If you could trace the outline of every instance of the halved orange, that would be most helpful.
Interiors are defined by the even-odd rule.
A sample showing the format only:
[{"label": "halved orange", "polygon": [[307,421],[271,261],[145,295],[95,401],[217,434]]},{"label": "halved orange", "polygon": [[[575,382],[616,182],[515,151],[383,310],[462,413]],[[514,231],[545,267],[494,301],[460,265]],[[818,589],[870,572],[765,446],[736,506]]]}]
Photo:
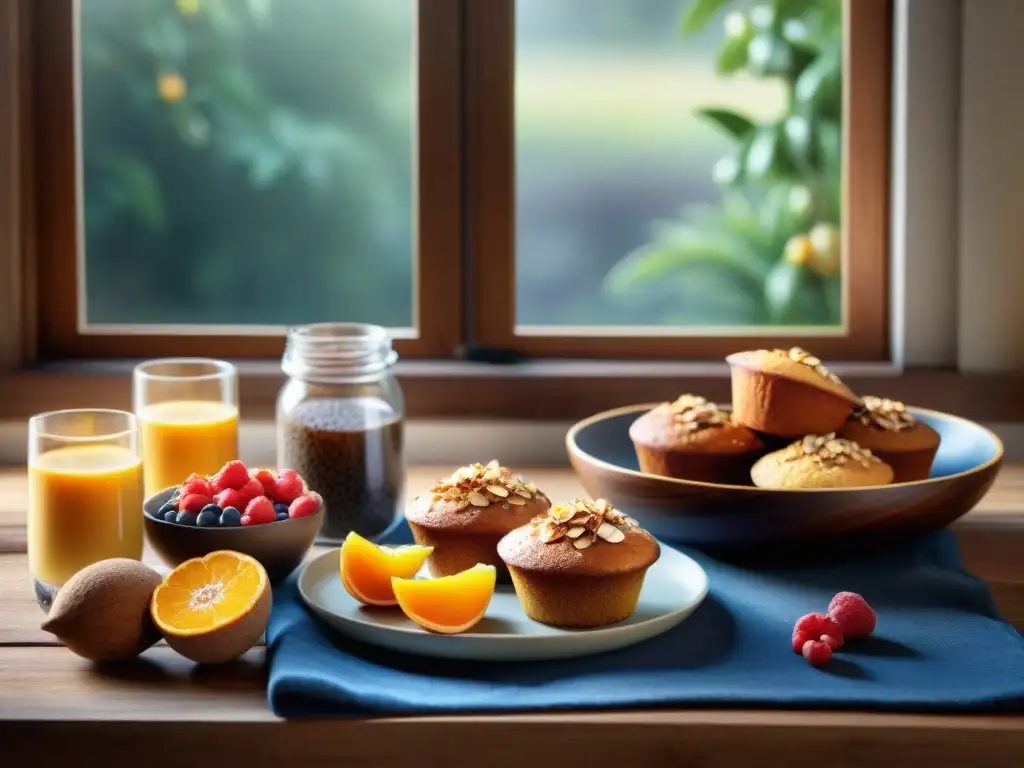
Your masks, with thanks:
[{"label": "halved orange", "polygon": [[492,565],[478,564],[471,568],[453,575],[426,580],[392,578],[392,585],[399,605],[405,614],[420,626],[435,632],[446,634],[456,634],[468,630],[482,619],[493,595],[496,579],[496,568]]},{"label": "halved orange", "polygon": [[150,609],[153,620],[171,647],[188,658],[201,663],[221,663],[238,657],[255,645],[266,626],[270,613],[272,599],[268,576],[263,566],[252,556],[229,550],[221,550],[180,563],[156,589],[152,595]]},{"label": "halved orange", "polygon": [[392,577],[410,578],[416,574],[433,551],[433,547],[416,545],[393,547],[374,544],[354,532],[350,532],[343,543],[340,554],[340,573],[343,586],[354,598],[367,605],[392,606],[397,604],[391,581]]}]

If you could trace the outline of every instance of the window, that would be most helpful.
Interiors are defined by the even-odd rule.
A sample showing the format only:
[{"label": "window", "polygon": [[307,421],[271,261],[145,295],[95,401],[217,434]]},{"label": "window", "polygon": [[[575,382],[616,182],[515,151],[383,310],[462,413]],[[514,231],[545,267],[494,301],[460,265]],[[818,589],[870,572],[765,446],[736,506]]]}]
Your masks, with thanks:
[{"label": "window", "polygon": [[881,359],[886,355],[886,219],[891,3],[887,0],[632,0],[387,0],[136,0],[56,0],[32,5],[36,75],[37,160],[40,270],[47,290],[39,304],[40,342],[47,357],[143,356],[205,352],[227,356],[277,357],[284,325],[323,320],[360,320],[390,327],[404,356],[452,358],[460,344],[508,349],[535,357],[709,358],[748,344],[806,344],[830,358]]},{"label": "window", "polygon": [[223,356],[277,356],[285,325],[331,319],[368,322],[390,327],[405,355],[448,356],[457,341],[457,306],[424,300],[442,289],[458,267],[458,3],[454,0],[287,0],[61,0],[36,7],[38,82],[49,90],[38,103],[37,123],[48,128],[40,143],[43,212],[57,224],[40,231],[49,294],[42,314],[43,338],[53,356],[186,354],[202,348]]}]

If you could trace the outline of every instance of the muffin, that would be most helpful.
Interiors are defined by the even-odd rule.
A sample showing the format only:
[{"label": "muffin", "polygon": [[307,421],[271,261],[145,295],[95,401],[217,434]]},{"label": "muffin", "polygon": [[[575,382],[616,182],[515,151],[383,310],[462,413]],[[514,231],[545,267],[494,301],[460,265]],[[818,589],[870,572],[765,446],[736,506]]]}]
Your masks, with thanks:
[{"label": "muffin", "polygon": [[554,626],[581,628],[601,626],[624,620],[635,611],[647,569],[660,557],[660,547],[653,537],[636,523],[600,499],[595,502],[580,500],[555,507],[505,536],[498,545],[498,553],[509,569],[517,595],[527,616],[537,621]]},{"label": "muffin", "polygon": [[417,544],[435,547],[427,566],[434,577],[452,575],[481,563],[496,566],[499,581],[509,581],[508,573],[496,550],[499,540],[512,530],[547,512],[551,505],[549,499],[532,484],[526,482],[495,460],[486,465],[477,463],[459,468],[447,479],[439,481],[426,492],[416,498],[406,512],[407,521]]},{"label": "muffin", "polygon": [[899,483],[926,479],[939,446],[940,436],[934,429],[913,417],[902,402],[870,396],[864,396],[862,406],[855,409],[844,426],[837,433],[838,437],[855,441],[892,467],[894,474],[894,482]]},{"label": "muffin", "polygon": [[822,435],[809,435],[780,450],[765,455],[755,463],[750,474],[755,485],[764,488],[793,489],[833,488],[847,488],[886,485],[893,481],[893,469],[870,451],[850,440],[839,438],[833,433]]},{"label": "muffin", "polygon": [[746,427],[733,423],[728,412],[698,396],[686,394],[671,403],[664,403],[642,415],[630,426],[629,435],[634,447],[641,471],[668,477],[714,483],[748,484],[751,466],[764,445],[756,434]]},{"label": "muffin", "polygon": [[756,431],[781,437],[800,437],[807,434],[823,434],[839,430],[859,401],[855,394],[848,388],[814,356],[795,346],[789,350],[759,350],[736,353],[726,358],[731,368],[733,421]]}]

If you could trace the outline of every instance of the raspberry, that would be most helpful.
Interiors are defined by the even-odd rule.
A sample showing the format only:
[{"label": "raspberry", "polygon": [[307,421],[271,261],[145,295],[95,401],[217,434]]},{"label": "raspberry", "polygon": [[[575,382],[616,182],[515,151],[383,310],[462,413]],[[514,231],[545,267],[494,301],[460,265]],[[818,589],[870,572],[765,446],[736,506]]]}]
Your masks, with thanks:
[{"label": "raspberry", "polygon": [[180,495],[184,497],[190,494],[199,494],[211,497],[214,495],[214,490],[209,480],[195,473],[193,473],[182,485],[180,491]]},{"label": "raspberry", "polygon": [[229,488],[221,491],[214,498],[217,505],[223,509],[230,507],[234,507],[238,509],[244,509],[250,499],[239,490]]},{"label": "raspberry", "polygon": [[851,639],[864,638],[872,633],[876,625],[876,614],[861,595],[851,592],[840,592],[833,597],[828,608],[828,614],[841,626],[844,638]]},{"label": "raspberry", "polygon": [[259,481],[267,494],[273,497],[273,493],[276,482],[276,478],[274,474],[271,470],[263,468],[255,471],[251,473],[251,477]]},{"label": "raspberry", "polygon": [[273,489],[274,500],[286,504],[290,504],[305,492],[305,486],[300,476],[294,470],[286,469],[281,469],[275,481]]},{"label": "raspberry", "polygon": [[827,644],[831,650],[835,650],[842,646],[844,638],[841,626],[830,616],[819,613],[811,613],[802,617],[796,622],[792,634],[792,646],[795,653],[802,653],[807,641],[823,642]]},{"label": "raspberry", "polygon": [[213,503],[213,497],[197,493],[193,493],[182,496],[179,505],[179,511],[185,511],[197,514],[207,505]]},{"label": "raspberry", "polygon": [[241,523],[245,524],[245,517],[250,518],[252,524],[260,524],[272,522],[276,521],[276,512],[270,499],[264,496],[260,496],[251,500],[246,507]]},{"label": "raspberry", "polygon": [[[252,477],[239,491],[242,495],[248,501],[265,495],[265,491],[263,485],[257,480]],[[243,506],[239,506],[240,510]]]},{"label": "raspberry", "polygon": [[833,653],[833,649],[827,642],[808,640],[802,647],[801,653],[808,662],[814,666],[821,666],[828,662],[831,658]]},{"label": "raspberry", "polygon": [[308,492],[295,499],[291,504],[288,511],[289,517],[294,518],[304,517],[314,513],[319,509],[323,502],[321,496],[314,492]]},{"label": "raspberry", "polygon": [[246,485],[249,480],[248,470],[241,461],[236,460],[227,463],[213,479],[213,488],[216,494],[228,489],[239,489]]}]

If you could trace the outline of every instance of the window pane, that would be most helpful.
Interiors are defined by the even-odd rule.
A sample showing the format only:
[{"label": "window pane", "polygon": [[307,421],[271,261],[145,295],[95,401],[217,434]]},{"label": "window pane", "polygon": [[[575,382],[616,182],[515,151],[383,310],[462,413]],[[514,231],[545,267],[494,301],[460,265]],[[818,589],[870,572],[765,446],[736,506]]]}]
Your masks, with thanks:
[{"label": "window pane", "polygon": [[[516,73],[517,189],[517,323],[521,326],[607,325],[698,326],[837,325],[842,315],[839,246],[842,0],[777,0],[760,5],[702,0],[518,0]],[[702,25],[703,12],[719,7]]]},{"label": "window pane", "polygon": [[414,0],[82,0],[79,9],[85,299],[88,323],[286,324],[325,320],[359,320],[397,328],[413,325],[413,165],[415,151]]}]

